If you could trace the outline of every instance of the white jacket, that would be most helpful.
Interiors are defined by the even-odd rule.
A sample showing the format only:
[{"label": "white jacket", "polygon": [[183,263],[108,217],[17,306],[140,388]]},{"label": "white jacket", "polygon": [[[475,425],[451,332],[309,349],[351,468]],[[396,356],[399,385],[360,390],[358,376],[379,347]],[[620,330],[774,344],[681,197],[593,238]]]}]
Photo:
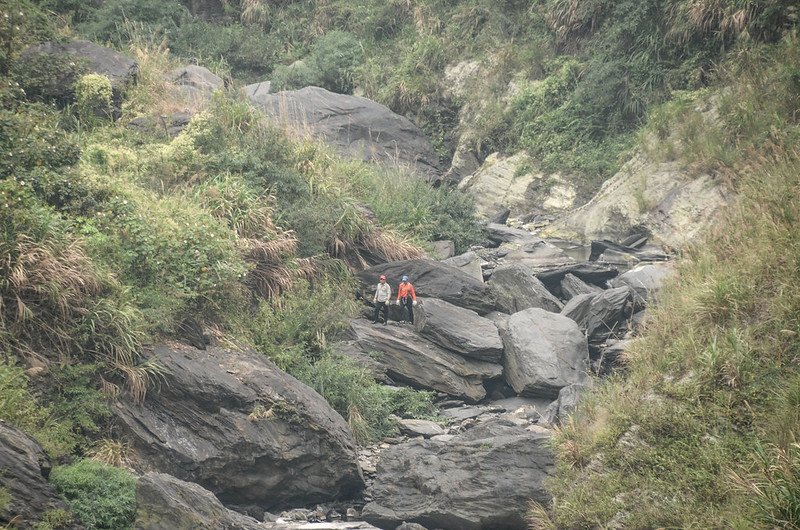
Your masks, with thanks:
[{"label": "white jacket", "polygon": [[386,302],[390,301],[391,297],[392,289],[388,283],[380,284],[380,282],[377,286],[374,297],[374,302]]}]

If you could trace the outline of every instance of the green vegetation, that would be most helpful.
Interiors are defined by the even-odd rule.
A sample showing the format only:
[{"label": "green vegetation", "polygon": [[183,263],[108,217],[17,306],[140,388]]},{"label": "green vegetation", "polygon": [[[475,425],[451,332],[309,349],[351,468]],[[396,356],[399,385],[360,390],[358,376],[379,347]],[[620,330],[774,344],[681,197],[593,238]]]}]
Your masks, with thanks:
[{"label": "green vegetation", "polygon": [[50,479],[55,488],[87,528],[96,529],[120,530],[133,528],[136,509],[135,489],[136,479],[132,474],[122,469],[90,460],[81,460],[71,465],[53,468]]},{"label": "green vegetation", "polygon": [[[371,441],[392,431],[389,414],[420,418],[433,414],[430,393],[388,390],[327,344],[357,309],[350,272],[372,258],[412,258],[431,239],[453,239],[459,252],[480,239],[469,200],[457,193],[359,162],[342,160],[318,144],[290,139],[233,94],[220,94],[174,139],[161,128],[135,131],[124,126],[133,117],[169,115],[184,106],[162,77],[171,68],[195,60],[236,83],[268,79],[285,88],[312,84],[365,95],[411,117],[429,133],[443,158],[450,158],[460,135],[479,154],[525,150],[542,169],[574,174],[584,195],[616,171],[631,148],[642,148],[651,159],[681,162],[690,173],[709,173],[739,194],[740,200],[703,246],[689,249],[643,338],[629,351],[625,368],[598,387],[555,439],[559,473],[551,483],[556,505],[535,515],[566,528],[602,527],[614,519],[629,528],[798,527],[799,302],[798,296],[800,193],[800,55],[797,37],[798,13],[794,0],[622,0],[618,2],[559,0],[372,0],[226,1],[218,12],[199,18],[178,1],[112,0],[104,1],[0,0],[0,339],[0,418],[34,435],[54,458],[86,454],[124,466],[127,448],[106,436],[107,399],[142,399],[162,370],[141,356],[143,344],[181,335],[182,322],[192,318],[233,342],[252,344],[281,367],[316,389],[347,419],[359,442]],[[53,481],[87,526],[123,529],[131,525],[133,480],[122,471],[85,460],[53,472]],[[79,35],[106,42],[137,57],[140,82],[127,91],[119,124],[108,120],[110,95],[107,79],[86,75],[85,64],[62,57],[42,57],[20,65],[20,51],[29,44]],[[453,93],[445,69],[472,60],[477,72]],[[46,515],[41,528],[57,527],[73,515],[56,511]],[[253,409],[254,422],[269,411]]]},{"label": "green vegetation", "polygon": [[[101,439],[107,431],[108,399],[142,400],[163,369],[141,355],[143,345],[179,335],[187,317],[212,327],[230,341],[252,343],[286,369],[320,391],[353,426],[360,441],[371,441],[393,430],[389,415],[432,415],[431,394],[407,390],[395,394],[376,384],[361,368],[331,352],[326,341],[356,311],[350,267],[364,266],[366,255],[397,259],[420,255],[420,247],[433,238],[452,237],[462,249],[480,237],[469,201],[448,189],[433,190],[409,176],[338,158],[323,146],[293,140],[261,121],[257,112],[234,95],[221,94],[174,139],[157,128],[139,133],[123,126],[132,116],[158,116],[177,105],[162,79],[165,72],[178,64],[164,46],[142,36],[142,26],[121,17],[151,17],[145,21],[171,31],[194,19],[173,5],[150,9],[142,2],[108,2],[99,11],[82,4],[40,3],[48,9],[70,9],[76,24],[120,45],[130,41],[139,64],[139,83],[127,92],[119,124],[107,119],[111,96],[108,78],[84,74],[83,66],[52,58],[22,68],[15,60],[29,40],[20,36],[27,31],[48,39],[60,31],[35,3],[21,2],[19,35],[3,35],[7,62],[0,86],[0,255],[0,352],[16,361],[0,363],[0,418],[22,428],[41,442],[53,458],[87,453],[120,466],[126,461],[126,448],[117,441]],[[331,34],[311,48],[319,59],[318,74],[341,89],[350,81],[356,58],[351,34]],[[22,366],[35,366],[27,376]]]},{"label": "green vegetation", "polygon": [[[555,524],[568,529],[601,526],[614,519],[623,521],[627,528],[679,527],[684,528],[796,528],[800,522],[797,447],[799,433],[797,417],[800,344],[798,279],[800,238],[796,223],[800,217],[800,153],[796,152],[800,133],[800,84],[796,83],[800,59],[797,36],[789,33],[778,44],[744,44],[715,74],[723,88],[714,93],[683,94],[680,99],[655,111],[646,139],[656,137],[664,130],[674,131],[653,151],[726,178],[739,194],[739,200],[704,244],[687,250],[676,281],[664,289],[663,299],[645,333],[627,353],[624,372],[606,381],[583,403],[574,419],[557,436],[558,476],[553,482]],[[697,120],[694,109],[711,99],[719,112],[716,120]]]}]

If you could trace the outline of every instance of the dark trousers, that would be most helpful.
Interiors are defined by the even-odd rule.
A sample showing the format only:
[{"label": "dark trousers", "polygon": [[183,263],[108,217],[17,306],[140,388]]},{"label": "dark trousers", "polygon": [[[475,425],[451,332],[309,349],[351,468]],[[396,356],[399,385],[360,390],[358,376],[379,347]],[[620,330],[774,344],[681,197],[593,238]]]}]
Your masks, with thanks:
[{"label": "dark trousers", "polygon": [[410,297],[405,297],[400,299],[401,311],[408,310],[409,317],[409,321],[413,324],[414,320],[413,309],[413,299]]},{"label": "dark trousers", "polygon": [[384,323],[388,323],[388,314],[389,310],[388,301],[386,302],[376,302],[374,310],[373,322],[377,323],[379,320],[379,313],[383,311]]}]

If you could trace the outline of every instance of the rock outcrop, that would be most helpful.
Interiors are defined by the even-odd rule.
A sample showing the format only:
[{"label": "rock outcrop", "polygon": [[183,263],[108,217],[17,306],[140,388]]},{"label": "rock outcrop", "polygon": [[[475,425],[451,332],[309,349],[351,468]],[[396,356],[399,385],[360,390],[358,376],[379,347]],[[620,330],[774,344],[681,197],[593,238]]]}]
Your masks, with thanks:
[{"label": "rock outcrop", "polygon": [[[26,48],[22,53],[18,61],[20,66],[24,68],[27,63],[52,57],[68,57],[78,64],[76,71],[82,70],[86,73],[93,73],[105,75],[111,82],[113,92],[112,97],[112,103],[115,109],[120,110],[122,99],[122,91],[129,85],[135,82],[138,72],[138,65],[135,61],[112,49],[104,47],[89,41],[78,40],[70,42],[48,42]],[[52,80],[47,86],[37,87],[41,92],[41,97],[55,100],[63,104],[72,102],[75,98],[74,85],[78,80],[71,71],[59,72],[60,78]]]},{"label": "rock outcrop", "polygon": [[494,270],[489,284],[495,290],[500,310],[508,314],[512,314],[525,309],[534,308],[539,308],[558,313],[563,308],[563,304],[549,292],[542,282],[536,277],[532,269],[524,264],[514,263],[498,267]]},{"label": "rock outcrop", "polygon": [[157,470],[200,485],[214,493],[224,504],[257,505],[264,508],[320,502],[352,495],[364,486],[357,462],[356,448],[346,423],[316,392],[280,370],[265,357],[252,351],[236,352],[214,347],[203,351],[180,345],[160,345],[153,352],[152,359],[163,367],[166,375],[159,391],[151,391],[140,406],[127,399],[118,401],[112,408],[125,437],[136,451],[146,470]]},{"label": "rock outcrop", "polygon": [[565,211],[573,206],[576,198],[576,189],[558,174],[549,175],[534,169],[532,162],[527,155],[520,153],[507,157],[495,153],[488,156],[479,169],[459,182],[458,188],[474,198],[478,215],[487,218],[503,207],[508,207],[514,217],[537,211]]},{"label": "rock outcrop", "polygon": [[227,509],[211,492],[194,483],[182,481],[170,475],[159,473],[148,473],[138,479],[136,488],[137,510],[135,525],[136,530],[258,530],[262,528],[258,521]]},{"label": "rock outcrop", "polygon": [[[67,507],[47,480],[51,469],[50,459],[38,443],[20,430],[0,420],[0,485],[8,495],[9,501],[0,515],[0,523],[3,527],[22,528],[33,528],[39,523],[46,512],[54,510],[68,511]],[[66,528],[84,528],[76,524]]]},{"label": "rock outcrop", "polygon": [[558,220],[543,231],[546,236],[577,240],[609,239],[618,241],[643,228],[649,231],[655,240],[672,247],[678,248],[691,241],[713,221],[728,202],[727,192],[711,175],[689,176],[678,162],[654,163],[642,155],[637,155],[622,167],[618,173],[603,184],[602,188],[589,202]]},{"label": "rock outcrop", "polygon": [[486,397],[485,381],[499,378],[502,372],[501,365],[466,358],[439,347],[421,337],[408,327],[374,325],[365,320],[356,320],[351,323],[351,331],[360,348],[366,352],[376,352],[380,354],[377,360],[386,367],[386,373],[394,380],[404,382],[418,387],[437,390],[466,401],[476,402]]},{"label": "rock outcrop", "polygon": [[430,260],[404,260],[377,265],[357,274],[364,288],[366,298],[371,299],[380,275],[386,275],[395,292],[402,275],[408,275],[418,297],[429,298],[437,298],[463,308],[469,309],[483,315],[496,309],[496,300],[492,289],[481,281],[455,267],[443,263]]},{"label": "rock outcrop", "polygon": [[602,288],[606,287],[607,281],[617,276],[620,273],[616,267],[599,263],[591,262],[583,262],[579,263],[574,263],[558,267],[541,270],[536,273],[537,278],[547,287],[549,291],[555,294],[559,294],[561,282],[567,274],[571,274],[585,282]]},{"label": "rock outcrop", "polygon": [[430,179],[436,179],[440,174],[438,157],[430,142],[421,130],[408,119],[393,112],[384,106],[362,97],[334,93],[318,87],[307,87],[302,89],[272,93],[250,87],[244,87],[252,103],[263,110],[278,123],[302,135],[310,135],[323,140],[341,152],[365,160],[406,167]]},{"label": "rock outcrop", "polygon": [[522,311],[510,316],[501,333],[505,347],[504,362],[504,377],[518,395],[556,398],[561,388],[571,384],[584,382],[586,378],[587,362],[589,354],[587,341],[578,325],[572,320],[562,315],[537,308]]},{"label": "rock outcrop", "polygon": [[502,355],[503,345],[496,326],[491,320],[481,317],[473,311],[458,307],[438,299],[428,298],[415,310],[415,329],[419,334],[446,349],[466,357],[489,362],[499,363]]},{"label": "rock outcrop", "polygon": [[548,433],[535,431],[501,419],[483,423],[445,441],[417,439],[388,449],[381,454],[375,483],[368,493],[373,500],[365,506],[362,515],[365,520],[381,528],[395,528],[403,522],[420,524],[424,527],[450,530],[507,529],[511,530],[528,528],[525,518],[528,503],[533,500],[545,503],[550,501],[542,482],[554,471],[553,457],[548,446]]}]

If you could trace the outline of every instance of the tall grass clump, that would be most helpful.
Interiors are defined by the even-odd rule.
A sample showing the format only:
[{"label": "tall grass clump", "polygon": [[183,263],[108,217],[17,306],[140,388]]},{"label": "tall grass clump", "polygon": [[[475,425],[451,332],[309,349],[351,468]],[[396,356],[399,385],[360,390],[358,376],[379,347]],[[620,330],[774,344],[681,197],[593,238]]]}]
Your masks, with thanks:
[{"label": "tall grass clump", "polygon": [[[553,508],[556,524],[565,527],[602,526],[614,521],[630,528],[669,527],[724,528],[797,528],[797,434],[796,411],[800,332],[797,319],[800,309],[799,273],[800,239],[796,221],[800,218],[800,153],[789,139],[797,137],[800,94],[792,73],[798,68],[796,37],[790,35],[778,44],[742,47],[734,64],[725,65],[718,76],[728,83],[721,91],[718,121],[713,125],[725,133],[716,137],[737,149],[730,164],[714,163],[717,173],[726,177],[739,196],[703,244],[685,250],[676,278],[666,287],[642,338],[626,352],[624,373],[608,379],[583,402],[574,418],[557,435],[558,473],[550,485],[556,500]],[[754,78],[736,65],[758,60]],[[697,151],[682,150],[677,158],[691,164]]]}]

